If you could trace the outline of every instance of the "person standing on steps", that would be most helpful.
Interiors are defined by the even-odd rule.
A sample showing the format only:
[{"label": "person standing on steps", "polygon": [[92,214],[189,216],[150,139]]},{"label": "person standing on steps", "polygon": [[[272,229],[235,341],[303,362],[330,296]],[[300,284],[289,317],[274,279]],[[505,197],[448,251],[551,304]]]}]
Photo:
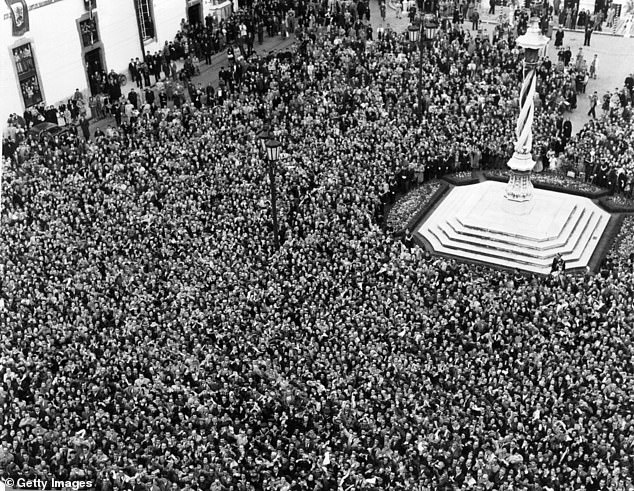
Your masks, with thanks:
[{"label": "person standing on steps", "polygon": [[561,274],[565,272],[565,261],[560,253],[557,253],[551,264],[551,274]]}]

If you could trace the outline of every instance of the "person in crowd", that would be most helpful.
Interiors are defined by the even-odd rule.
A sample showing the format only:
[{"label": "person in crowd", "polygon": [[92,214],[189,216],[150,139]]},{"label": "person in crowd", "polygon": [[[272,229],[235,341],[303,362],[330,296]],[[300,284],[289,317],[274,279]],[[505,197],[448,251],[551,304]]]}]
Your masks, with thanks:
[{"label": "person in crowd", "polygon": [[[139,78],[139,74],[137,62],[132,58],[131,58],[129,63],[128,66],[128,71],[130,76],[130,80],[138,84]],[[142,86],[138,85],[139,89]]]},{"label": "person in crowd", "polygon": [[585,23],[584,30],[584,46],[590,46],[591,37],[595,27],[593,23],[589,18]]},{"label": "person in crowd", "polygon": [[594,54],[593,58],[590,64],[589,71],[589,77],[593,79],[597,79],[598,63],[598,54]]},{"label": "person in crowd", "polygon": [[596,108],[598,101],[598,95],[597,91],[593,91],[595,92],[589,97],[590,107],[589,111],[588,112],[588,116],[592,117],[593,119],[596,118]]},{"label": "person in crowd", "polygon": [[565,261],[560,253],[557,253],[552,262],[551,269],[551,274],[555,274],[559,275],[564,273],[565,271]]},{"label": "person in crowd", "polygon": [[479,25],[480,17],[479,13],[477,10],[473,10],[470,17],[472,24],[472,30],[476,31],[479,29]]},{"label": "person in crowd", "polygon": [[134,88],[131,88],[130,92],[128,94],[128,101],[133,105],[134,109],[138,109],[139,105],[139,99],[138,94]]},{"label": "person in crowd", "polygon": [[555,34],[555,42],[554,44],[555,48],[561,48],[563,45],[564,35],[564,31],[561,25],[560,25]]},{"label": "person in crowd", "polygon": [[616,15],[616,10],[614,5],[610,3],[610,7],[608,9],[606,19],[606,26],[610,28],[614,27],[614,22]]},{"label": "person in crowd", "polygon": [[77,102],[82,101],[83,103],[84,97],[81,91],[77,88],[76,88],[75,92],[73,95],[73,100]]},{"label": "person in crowd", "polygon": [[83,116],[80,116],[79,120],[79,124],[84,140],[90,140],[90,133],[89,122],[87,118]]}]

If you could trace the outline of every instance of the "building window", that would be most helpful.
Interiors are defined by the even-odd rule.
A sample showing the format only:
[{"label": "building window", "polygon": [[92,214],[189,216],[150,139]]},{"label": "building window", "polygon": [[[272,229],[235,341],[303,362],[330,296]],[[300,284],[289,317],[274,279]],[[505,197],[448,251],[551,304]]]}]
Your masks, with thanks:
[{"label": "building window", "polygon": [[31,44],[27,43],[13,49],[12,51],[19,83],[25,107],[27,108],[40,103],[43,99],[38,76],[36,70],[32,47]]},{"label": "building window", "polygon": [[20,80],[20,85],[25,107],[26,108],[39,104],[43,100],[37,74],[24,80]]},{"label": "building window", "polygon": [[135,0],[136,9],[140,35],[143,40],[151,39],[155,37],[155,33],[152,6],[152,0]]},{"label": "building window", "polygon": [[82,40],[82,44],[84,48],[89,47],[93,45],[99,41],[99,36],[96,19],[95,18],[91,18],[83,21],[79,23]]},{"label": "building window", "polygon": [[34,71],[35,67],[33,59],[33,56],[30,44],[26,44],[14,49],[13,50],[13,55],[18,75],[19,76],[27,76],[29,72]]}]

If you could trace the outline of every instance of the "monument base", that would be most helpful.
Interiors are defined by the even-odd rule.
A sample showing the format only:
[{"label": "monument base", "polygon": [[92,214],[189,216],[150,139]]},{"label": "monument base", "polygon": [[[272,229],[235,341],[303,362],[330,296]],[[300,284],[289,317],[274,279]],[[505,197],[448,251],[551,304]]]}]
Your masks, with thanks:
[{"label": "monument base", "polygon": [[559,253],[563,256],[569,269],[587,267],[611,216],[587,198],[534,188],[533,200],[520,202],[506,199],[503,194],[505,184],[493,181],[486,182],[453,188],[426,219],[416,228],[416,233],[430,245],[435,252],[446,255],[544,274],[548,273],[554,257]]},{"label": "monument base", "polygon": [[533,187],[530,178],[532,170],[535,164],[530,153],[518,153],[516,152],[507,164],[510,169],[510,178],[505,190],[505,198],[512,201],[521,202],[530,201],[533,197]]},{"label": "monument base", "polygon": [[530,201],[533,197],[533,186],[530,179],[531,171],[521,171],[511,170],[509,181],[506,187],[504,195],[506,199],[518,202],[525,202]]}]

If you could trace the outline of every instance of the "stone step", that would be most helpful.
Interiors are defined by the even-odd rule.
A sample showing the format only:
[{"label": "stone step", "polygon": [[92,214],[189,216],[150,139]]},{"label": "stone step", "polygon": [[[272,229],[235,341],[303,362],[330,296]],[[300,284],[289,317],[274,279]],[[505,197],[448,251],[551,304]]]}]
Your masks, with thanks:
[{"label": "stone step", "polygon": [[450,219],[445,222],[436,225],[448,238],[454,242],[466,244],[473,244],[478,248],[483,248],[520,254],[534,258],[542,258],[546,257],[552,259],[557,253],[570,254],[578,247],[578,243],[583,239],[588,239],[594,231],[601,220],[601,216],[592,211],[588,212],[584,209],[566,224],[565,233],[550,242],[532,243],[528,241],[514,242],[513,237],[504,236],[503,233],[489,234],[485,231],[465,233],[460,228],[456,228]]},{"label": "stone step", "polygon": [[549,250],[563,245],[581,221],[586,217],[586,209],[575,206],[566,220],[564,227],[558,234],[545,238],[534,239],[516,234],[496,231],[472,225],[466,225],[460,217],[451,217],[446,220],[446,225],[452,229],[456,234],[467,237],[479,238],[485,236],[489,241],[513,246],[517,246],[536,251],[545,250]]},{"label": "stone step", "polygon": [[[502,235],[513,238],[520,241],[524,241],[533,243],[536,242],[545,242],[553,240],[562,235],[563,228],[558,227],[550,232],[551,233],[538,238],[528,235],[520,233],[514,233],[505,231]],[[482,230],[492,234],[497,234],[497,230],[489,229],[474,221],[466,218],[461,218],[459,213],[455,215],[457,220],[463,227],[478,230]],[[575,213],[584,209],[574,205],[567,215],[565,220],[564,225],[569,225],[571,221],[575,218]]]},{"label": "stone step", "polygon": [[556,249],[543,256],[539,257],[528,255],[520,250],[508,250],[491,247],[484,247],[475,242],[462,242],[454,240],[446,235],[441,229],[430,230],[433,237],[425,236],[437,252],[463,257],[483,262],[489,262],[509,267],[517,267],[521,265],[523,269],[535,272],[544,273],[549,272],[552,260],[557,253],[561,253],[569,268],[578,267],[585,267],[589,261],[600,236],[608,221],[600,216],[595,216],[593,221],[585,222],[582,233],[573,245],[567,244],[565,248]]},{"label": "stone step", "polygon": [[[454,217],[462,226],[478,230],[482,230],[489,234],[494,235],[500,230],[504,236],[532,242],[544,242],[552,240],[561,235],[563,229],[570,219],[575,208],[580,208],[574,203],[565,203],[561,205],[556,203],[543,201],[538,205],[530,204],[534,209],[521,210],[524,205],[504,199],[502,194],[492,197],[479,195],[478,193],[455,193],[451,192],[443,203],[443,215]],[[490,181],[474,185],[484,187],[484,194],[499,194],[488,190],[495,190],[498,183]],[[522,221],[526,216],[529,227],[517,227],[518,220]],[[548,213],[551,206],[557,207],[556,212],[548,217]],[[473,212],[484,206],[483,214]],[[544,191],[536,190],[537,195],[542,195]],[[438,221],[443,219],[439,213]]]}]

